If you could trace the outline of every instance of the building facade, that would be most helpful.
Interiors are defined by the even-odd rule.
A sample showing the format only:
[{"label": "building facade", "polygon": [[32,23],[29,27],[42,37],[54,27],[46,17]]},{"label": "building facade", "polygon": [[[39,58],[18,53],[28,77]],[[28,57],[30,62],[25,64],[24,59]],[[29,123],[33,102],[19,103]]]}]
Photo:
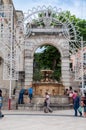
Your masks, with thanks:
[{"label": "building facade", "polygon": [[[18,72],[23,70],[23,59],[21,55],[19,58],[16,58],[19,53],[16,53],[20,51],[18,49],[21,43],[24,36],[23,30],[24,31],[23,27],[24,25],[22,23],[24,16],[23,17],[23,12],[18,10],[15,10],[12,0],[1,0],[0,3],[0,64],[1,62],[0,67],[0,88],[4,88],[9,89],[10,84],[10,80],[12,80],[11,85],[12,83],[12,91],[16,86],[17,85],[16,82],[17,78],[16,77],[16,71],[18,74]],[[12,63],[12,71],[10,71],[11,69],[10,70],[11,65]]]}]

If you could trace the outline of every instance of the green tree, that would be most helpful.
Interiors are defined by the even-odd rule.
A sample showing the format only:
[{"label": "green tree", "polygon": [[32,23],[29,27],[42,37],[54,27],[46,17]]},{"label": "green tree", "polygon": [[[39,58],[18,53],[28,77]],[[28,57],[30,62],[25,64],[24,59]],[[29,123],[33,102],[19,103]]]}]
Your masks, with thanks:
[{"label": "green tree", "polygon": [[48,45],[44,46],[45,48],[43,52],[41,53],[35,53],[34,58],[35,56],[35,62],[34,60],[35,66],[34,70],[36,73],[38,69],[40,71],[42,69],[50,69],[54,71],[53,76],[53,78],[57,79],[55,80],[60,80],[61,72],[61,62],[60,57],[61,57],[59,52],[55,47]]},{"label": "green tree", "polygon": [[86,41],[86,20],[79,19],[78,23],[77,24],[79,28],[79,30],[81,34],[82,37],[83,35],[83,40]]}]

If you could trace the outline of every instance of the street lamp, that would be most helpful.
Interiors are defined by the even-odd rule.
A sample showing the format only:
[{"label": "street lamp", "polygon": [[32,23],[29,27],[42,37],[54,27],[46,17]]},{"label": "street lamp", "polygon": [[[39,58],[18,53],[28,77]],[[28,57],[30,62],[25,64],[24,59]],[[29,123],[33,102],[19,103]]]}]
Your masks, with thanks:
[{"label": "street lamp", "polygon": [[82,87],[81,92],[82,90],[82,94],[84,97],[84,77],[83,64],[83,37],[81,37],[81,71],[82,79],[81,77],[82,81]]},{"label": "street lamp", "polygon": [[0,45],[3,45],[1,46],[4,51],[3,55],[4,55],[3,75],[3,79],[5,80],[9,80],[10,81],[9,86],[9,92],[8,107],[9,111],[11,108],[11,91],[12,87],[13,73],[12,75],[13,71],[13,60],[14,62],[13,51],[14,51],[13,48],[14,50],[13,46],[14,48],[13,43],[14,45],[13,40],[13,5],[0,5],[0,14],[4,14],[2,15],[0,15],[0,19],[2,20],[1,23],[3,24],[3,28],[1,28],[1,34],[0,41]]}]

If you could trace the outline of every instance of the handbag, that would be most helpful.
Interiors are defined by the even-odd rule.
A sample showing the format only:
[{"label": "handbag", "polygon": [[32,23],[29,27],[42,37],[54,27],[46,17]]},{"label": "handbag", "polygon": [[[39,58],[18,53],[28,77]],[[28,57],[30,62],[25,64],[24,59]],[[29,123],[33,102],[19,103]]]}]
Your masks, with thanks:
[{"label": "handbag", "polygon": [[82,106],[79,106],[78,111],[82,113]]}]

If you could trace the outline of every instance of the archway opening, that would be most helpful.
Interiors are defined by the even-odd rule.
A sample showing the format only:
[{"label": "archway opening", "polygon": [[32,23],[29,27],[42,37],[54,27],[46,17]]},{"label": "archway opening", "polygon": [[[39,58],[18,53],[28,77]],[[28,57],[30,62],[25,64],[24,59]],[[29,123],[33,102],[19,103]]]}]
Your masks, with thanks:
[{"label": "archway opening", "polygon": [[61,55],[58,49],[51,45],[47,44],[41,46],[35,51],[34,55],[33,70],[33,84],[35,92],[35,95],[42,96],[44,96],[46,91],[47,92],[49,93],[53,96],[62,95],[64,94],[64,87],[61,81]]},{"label": "archway opening", "polygon": [[57,48],[55,48],[55,47],[48,44],[40,46],[35,52],[34,55],[33,71],[33,81],[40,81],[42,77],[41,70],[51,70],[53,71],[52,78],[54,80],[58,82],[62,81],[61,80],[61,55]]}]

